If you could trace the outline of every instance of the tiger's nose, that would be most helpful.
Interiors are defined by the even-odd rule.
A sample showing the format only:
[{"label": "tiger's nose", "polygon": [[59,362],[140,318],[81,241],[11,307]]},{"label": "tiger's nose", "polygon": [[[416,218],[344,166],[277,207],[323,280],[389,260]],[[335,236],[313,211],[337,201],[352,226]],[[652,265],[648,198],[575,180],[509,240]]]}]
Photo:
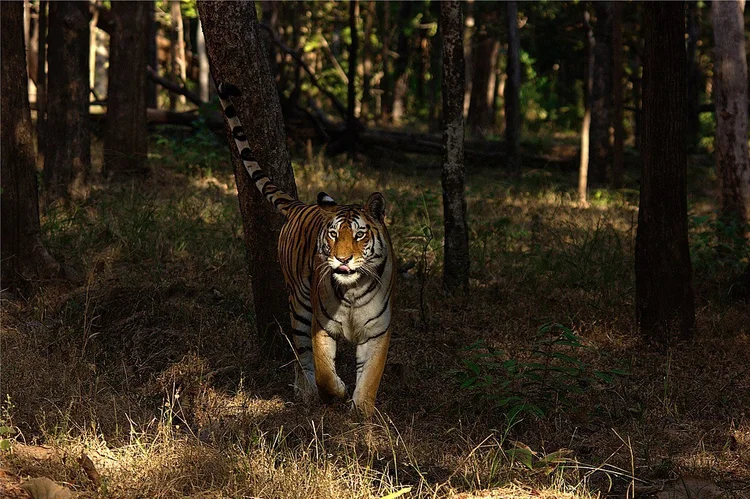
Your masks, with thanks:
[{"label": "tiger's nose", "polygon": [[340,264],[344,265],[351,261],[353,257],[353,255],[348,256],[350,257],[337,257],[337,259],[342,263]]}]

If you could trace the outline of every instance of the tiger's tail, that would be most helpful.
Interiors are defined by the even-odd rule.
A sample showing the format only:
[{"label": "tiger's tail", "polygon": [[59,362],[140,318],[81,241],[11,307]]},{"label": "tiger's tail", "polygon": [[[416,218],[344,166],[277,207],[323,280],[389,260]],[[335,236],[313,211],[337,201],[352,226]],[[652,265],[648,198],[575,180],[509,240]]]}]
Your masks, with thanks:
[{"label": "tiger's tail", "polygon": [[246,170],[258,189],[271,204],[286,217],[291,206],[300,202],[282,190],[271,181],[267,174],[252,157],[252,152],[230,97],[239,97],[241,93],[238,87],[230,83],[217,82],[216,86],[218,91],[221,105],[228,122],[237,148]]}]

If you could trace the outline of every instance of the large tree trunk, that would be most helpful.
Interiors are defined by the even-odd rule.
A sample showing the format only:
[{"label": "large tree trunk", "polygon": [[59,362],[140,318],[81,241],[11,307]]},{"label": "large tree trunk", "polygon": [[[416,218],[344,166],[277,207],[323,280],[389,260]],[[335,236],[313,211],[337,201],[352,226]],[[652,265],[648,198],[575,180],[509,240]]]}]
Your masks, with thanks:
[{"label": "large tree trunk", "polygon": [[38,51],[37,74],[36,84],[37,86],[37,120],[36,126],[37,130],[37,162],[40,167],[44,166],[46,147],[46,120],[47,98],[47,32],[48,16],[47,14],[48,0],[40,0],[39,6],[38,31]]},{"label": "large tree trunk", "polygon": [[477,136],[483,136],[492,131],[494,120],[491,93],[490,89],[497,59],[497,53],[499,46],[487,31],[494,18],[486,13],[480,17],[481,23],[475,35],[475,42],[473,46],[473,72],[469,108],[467,118],[467,125],[470,134]]},{"label": "large tree trunk", "polygon": [[90,35],[87,2],[51,2],[49,8],[50,23],[49,30],[49,45],[55,49],[49,51],[49,82],[48,107],[54,111],[49,114],[47,122],[47,148],[44,167],[45,198],[49,201],[72,198],[80,199],[86,196],[86,181],[90,167],[89,94],[89,51]]},{"label": "large tree trunk", "polygon": [[358,124],[356,114],[356,87],[358,43],[357,19],[359,18],[359,4],[358,0],[350,0],[349,24],[351,35],[351,43],[349,48],[348,75],[347,114],[347,130],[349,145],[349,158],[356,159],[357,147]]},{"label": "large tree trunk", "polygon": [[700,123],[699,119],[700,111],[700,88],[702,76],[698,56],[697,49],[700,38],[700,32],[701,20],[700,9],[697,1],[688,1],[687,23],[687,59],[688,95],[687,99],[688,105],[687,125],[688,145],[689,149],[695,149],[698,145],[700,137]]},{"label": "large tree trunk", "polygon": [[691,263],[688,246],[686,180],[687,173],[685,124],[686,108],[686,67],[684,2],[652,2],[644,5],[644,27],[645,49],[643,76],[643,124],[642,173],[635,257],[636,292],[636,318],[642,335],[648,340],[667,344],[678,335],[684,338],[691,335],[695,321]]},{"label": "large tree trunk", "polygon": [[610,183],[613,188],[620,188],[623,182],[624,164],[624,152],[623,101],[623,48],[622,25],[622,13],[623,3],[615,1],[612,6],[612,48],[613,52],[612,63],[613,125],[613,150]]},{"label": "large tree trunk", "polygon": [[4,288],[13,288],[24,281],[28,271],[44,276],[54,274],[59,268],[47,252],[41,240],[36,176],[36,169],[28,95],[28,81],[26,73],[26,58],[23,27],[23,2],[1,2],[0,6],[1,52],[1,76],[0,101],[3,125],[0,129],[0,179],[2,190],[0,197],[0,215],[1,269],[0,273]]},{"label": "large tree trunk", "polygon": [[586,39],[584,47],[585,58],[584,65],[583,97],[584,103],[584,115],[581,130],[581,141],[579,171],[578,188],[578,199],[584,206],[587,202],[588,179],[589,165],[590,141],[591,111],[591,99],[593,83],[594,47],[594,41],[593,32],[590,22],[590,14],[584,5],[584,27],[586,35]]},{"label": "large tree trunk", "polygon": [[744,0],[732,1],[712,2],[715,49],[715,57],[714,96],[717,121],[715,143],[717,172],[720,180],[720,205],[721,215],[725,222],[735,226],[735,241],[744,238],[744,224],[750,215],[750,164],[748,158],[747,134],[748,130],[748,79],[743,22]]},{"label": "large tree trunk", "polygon": [[[255,158],[277,185],[291,195],[296,196],[296,187],[287,146],[280,103],[269,66],[266,47],[261,36],[253,2],[240,2],[200,1],[198,5],[213,75],[217,81],[231,82],[242,90],[243,96],[234,100],[238,116],[242,122]],[[284,220],[258,191],[248,175],[238,155],[232,136],[228,132],[227,137],[232,154],[250,270],[257,329],[263,351],[276,357],[286,356],[287,343],[278,330],[290,331],[290,323],[287,306],[288,300],[276,250],[279,233]]]},{"label": "large tree trunk", "polygon": [[468,287],[469,271],[468,232],[464,191],[465,184],[463,103],[464,99],[465,67],[462,39],[463,35],[463,27],[460,2],[455,0],[441,2],[441,19],[440,20],[443,40],[443,121],[444,125],[443,140],[442,181],[445,232],[444,255],[444,286],[450,291],[457,291]]},{"label": "large tree trunk", "polygon": [[146,119],[148,34],[153,2],[129,1],[112,2],[112,15],[114,19],[114,29],[110,41],[110,55],[107,122],[105,136],[104,165],[103,170],[107,175],[126,176],[133,174],[144,174],[148,171],[146,163],[147,153],[147,123]]},{"label": "large tree trunk", "polygon": [[593,26],[595,43],[594,52],[594,64],[591,109],[590,157],[589,177],[599,183],[605,183],[607,176],[607,172],[612,156],[612,150],[610,140],[610,129],[612,122],[612,2],[608,1],[593,2],[597,19]]},{"label": "large tree trunk", "polygon": [[514,168],[520,167],[520,135],[521,121],[520,98],[520,39],[518,29],[518,20],[517,1],[506,1],[507,13],[508,44],[507,75],[504,97],[506,126],[505,127],[505,137],[507,145],[509,167]]}]

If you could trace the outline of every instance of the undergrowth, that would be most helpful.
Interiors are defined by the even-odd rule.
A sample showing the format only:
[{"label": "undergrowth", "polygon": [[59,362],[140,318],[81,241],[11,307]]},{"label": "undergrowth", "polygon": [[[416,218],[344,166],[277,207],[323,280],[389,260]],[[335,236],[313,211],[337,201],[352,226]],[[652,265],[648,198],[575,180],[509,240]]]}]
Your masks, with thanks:
[{"label": "undergrowth", "polygon": [[[501,487],[498,497],[589,497],[663,483],[681,474],[707,477],[739,498],[750,482],[750,383],[747,303],[728,300],[725,289],[733,272],[747,263],[746,246],[724,252],[714,212],[711,171],[698,165],[691,172],[691,243],[698,314],[696,339],[664,354],[640,344],[635,334],[633,310],[633,255],[637,214],[635,184],[618,191],[596,190],[590,208],[575,203],[575,174],[550,167],[509,175],[498,165],[469,166],[467,181],[471,263],[471,291],[454,297],[441,289],[443,229],[439,171],[426,161],[401,162],[385,153],[358,164],[319,155],[293,164],[301,199],[311,201],[323,189],[340,202],[362,202],[372,190],[383,191],[400,272],[393,323],[394,336],[373,422],[358,425],[343,405],[306,407],[293,399],[293,365],[268,361],[254,341],[252,303],[233,176],[223,137],[166,130],[151,139],[151,177],[143,183],[95,183],[88,201],[65,207],[51,207],[42,220],[45,242],[65,269],[66,278],[38,284],[34,296],[2,296],[0,451],[5,465],[19,476],[47,475],[87,496],[118,497],[467,497],[475,491]],[[339,373],[350,386],[355,381],[352,349],[341,345]],[[74,458],[88,454],[102,474],[102,484],[94,486]]]}]

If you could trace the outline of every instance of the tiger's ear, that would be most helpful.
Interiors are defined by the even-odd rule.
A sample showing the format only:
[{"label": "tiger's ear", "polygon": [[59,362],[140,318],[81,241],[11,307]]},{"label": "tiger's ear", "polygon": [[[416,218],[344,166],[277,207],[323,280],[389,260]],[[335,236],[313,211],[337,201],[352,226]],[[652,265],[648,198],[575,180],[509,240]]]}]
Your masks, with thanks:
[{"label": "tiger's ear", "polygon": [[370,195],[365,205],[365,211],[379,221],[384,223],[385,213],[385,200],[381,193],[377,192]]},{"label": "tiger's ear", "polygon": [[324,192],[319,192],[317,196],[317,204],[320,206],[330,206],[337,205],[335,201],[331,196]]}]

